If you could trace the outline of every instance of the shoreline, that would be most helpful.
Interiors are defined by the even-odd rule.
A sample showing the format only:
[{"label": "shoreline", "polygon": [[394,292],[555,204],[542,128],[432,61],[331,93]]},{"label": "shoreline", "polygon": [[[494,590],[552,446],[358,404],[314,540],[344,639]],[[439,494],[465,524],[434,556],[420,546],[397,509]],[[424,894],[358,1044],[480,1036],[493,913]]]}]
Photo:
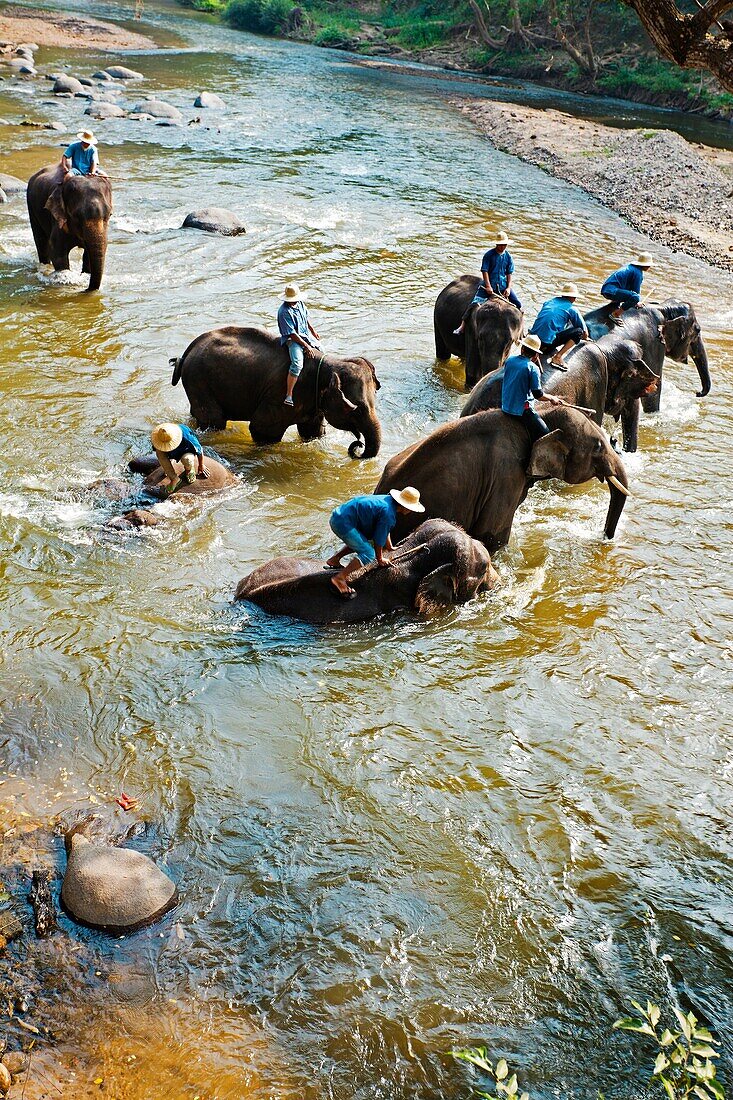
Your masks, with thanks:
[{"label": "shoreline", "polygon": [[3,43],[33,42],[42,47],[98,50],[105,51],[146,50],[156,48],[156,43],[146,35],[127,30],[122,26],[78,13],[46,10],[13,4],[0,7],[0,55]]},{"label": "shoreline", "polygon": [[690,142],[671,130],[621,129],[573,117],[555,109],[540,109],[482,99],[460,97],[449,101],[474,123],[497,149],[539,167],[553,176],[577,186],[623,218],[630,225],[654,241],[727,271],[733,271],[733,153]]}]

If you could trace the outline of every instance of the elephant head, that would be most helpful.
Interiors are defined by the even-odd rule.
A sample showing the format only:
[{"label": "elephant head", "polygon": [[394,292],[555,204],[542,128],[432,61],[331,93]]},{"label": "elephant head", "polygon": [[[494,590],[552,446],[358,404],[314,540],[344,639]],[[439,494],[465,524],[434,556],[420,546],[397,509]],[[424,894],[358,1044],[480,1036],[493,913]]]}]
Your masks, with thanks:
[{"label": "elephant head", "polygon": [[514,342],[520,338],[523,314],[500,294],[493,294],[484,304],[473,306],[466,320],[465,345],[466,388],[471,389],[485,375],[501,368]]},{"label": "elephant head", "polygon": [[381,388],[373,364],[363,356],[346,359],[325,358],[320,367],[318,379],[318,412],[334,427],[354,434],[356,438],[349,447],[349,453],[352,458],[372,458],[378,454],[381,443],[381,427],[376,412],[375,404],[376,392]]},{"label": "elephant head", "polygon": [[538,479],[555,478],[571,484],[580,484],[594,478],[609,484],[610,500],[604,527],[604,537],[613,539],[626,499],[629,495],[628,480],[624,466],[602,429],[589,418],[575,410],[559,407],[551,407],[541,412],[551,432],[536,441],[532,447],[527,473],[529,477]]},{"label": "elephant head", "polygon": [[698,372],[702,388],[695,395],[703,398],[710,392],[711,384],[707,354],[701,334],[701,329],[693,307],[688,303],[671,300],[658,307],[662,317],[660,324],[660,334],[664,342],[666,355],[677,362],[687,363],[691,355]]},{"label": "elephant head", "polygon": [[111,186],[107,177],[99,175],[82,177],[68,175],[61,184],[52,190],[45,204],[61,231],[75,240],[84,250],[84,271],[90,274],[89,291],[98,290],[103,276],[107,245],[107,229],[112,210],[112,199]]},{"label": "elephant head", "polygon": [[405,547],[411,543],[430,542],[432,562],[441,557],[446,559],[424,575],[417,588],[414,606],[417,614],[428,615],[456,604],[464,604],[480,592],[491,589],[498,582],[498,575],[493,567],[489,553],[483,544],[467,535],[464,531],[442,520],[433,519],[424,522],[405,542]]},{"label": "elephant head", "polygon": [[[614,342],[608,353],[608,383],[606,395],[605,411],[618,421],[623,412],[642,396],[656,393],[661,378],[644,361],[642,348],[638,342],[630,339],[622,339]],[[603,340],[597,346],[603,350]]]}]

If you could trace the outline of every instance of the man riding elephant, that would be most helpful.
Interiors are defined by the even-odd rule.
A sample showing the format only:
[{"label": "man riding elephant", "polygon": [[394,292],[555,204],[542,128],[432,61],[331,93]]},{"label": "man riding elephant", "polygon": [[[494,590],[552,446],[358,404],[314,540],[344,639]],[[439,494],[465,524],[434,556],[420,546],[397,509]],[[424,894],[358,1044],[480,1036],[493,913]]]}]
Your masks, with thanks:
[{"label": "man riding elephant", "polygon": [[551,362],[554,366],[563,367],[566,353],[583,338],[588,339],[588,331],[585,321],[575,306],[578,295],[578,288],[574,283],[568,282],[563,285],[556,296],[544,303],[529,333],[539,337],[543,354],[552,354]]},{"label": "man riding elephant", "polygon": [[624,310],[630,309],[639,305],[641,300],[640,292],[645,272],[652,266],[653,262],[651,255],[647,252],[642,252],[636,259],[625,266],[613,272],[604,282],[601,288],[601,295],[611,302],[610,316],[614,318],[620,318]]}]

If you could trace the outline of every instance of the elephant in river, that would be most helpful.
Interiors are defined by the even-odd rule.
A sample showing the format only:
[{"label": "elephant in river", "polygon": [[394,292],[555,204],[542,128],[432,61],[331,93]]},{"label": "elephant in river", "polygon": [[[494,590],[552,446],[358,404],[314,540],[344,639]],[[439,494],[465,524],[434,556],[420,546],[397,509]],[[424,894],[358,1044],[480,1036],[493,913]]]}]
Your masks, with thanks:
[{"label": "elephant in river", "polygon": [[[190,484],[183,483],[171,498],[160,487],[166,476],[159,464],[156,455],[133,458],[127,465],[131,472],[145,474],[144,494],[170,500],[196,498],[217,492],[236,484],[238,479],[228,468],[208,456],[204,456],[204,468],[210,476],[206,479],[198,479]],[[148,508],[136,507],[110,519],[106,525],[110,528],[124,531],[134,528],[152,527],[162,522],[164,517]],[[96,483],[92,488],[101,487],[107,499],[118,499],[132,496],[129,483],[106,480]],[[183,466],[175,460],[172,465],[180,475],[183,471]]]},{"label": "elephant in river", "polygon": [[330,580],[337,570],[324,568],[324,561],[313,559],[277,558],[260,567],[243,579],[236,588],[235,600],[250,600],[270,612],[321,624],[361,622],[396,610],[412,610],[419,614],[428,614],[469,600],[479,592],[490,588],[498,580],[486,548],[453,524],[440,519],[433,519],[423,523],[395,548],[392,565],[385,567],[365,567],[362,573],[352,574],[350,579],[357,597],[346,601],[335,590]]},{"label": "elephant in river", "polygon": [[501,367],[515,341],[519,340],[522,330],[522,312],[501,295],[493,294],[484,304],[473,307],[467,317],[463,333],[457,336],[454,331],[458,327],[472,300],[481,281],[478,277],[466,274],[452,281],[439,294],[434,307],[434,326],[436,357],[440,360],[447,360],[452,354],[464,359],[467,390],[475,385],[481,377]]},{"label": "elephant in river", "polygon": [[107,246],[108,225],[113,206],[111,185],[108,177],[102,175],[84,176],[65,175],[59,164],[44,167],[32,176],[27,186],[27,203],[31,227],[39,259],[42,264],[51,263],[56,271],[69,270],[69,254],[72,248],[80,246],[83,250],[82,271],[90,276],[88,291],[99,290],[103,276]]},{"label": "elephant in river", "polygon": [[[604,530],[605,537],[613,539],[628,493],[628,480],[623,464],[600,427],[581,412],[559,406],[540,410],[552,432],[532,444],[526,426],[498,410],[480,412],[439,427],[432,434],[402,451],[388,462],[374,492],[381,494],[409,483],[419,490],[428,516],[438,517],[461,526],[474,538],[481,540],[491,553],[508,543],[515,513],[536,479],[557,478],[574,485],[595,478],[609,483],[610,499]],[[399,516],[393,537],[403,538],[415,527],[415,520],[411,514]]]},{"label": "elephant in river", "polygon": [[375,410],[376,392],[380,387],[373,364],[364,357],[343,358],[327,354],[313,358],[307,357],[293,392],[294,408],[284,405],[289,357],[279,338],[263,328],[228,326],[206,332],[193,341],[179,359],[171,360],[174,387],[181,379],[188,397],[192,416],[200,428],[223,429],[230,420],[248,422],[252,437],[257,444],[279,443],[290,424],[296,424],[302,440],[309,441],[324,435],[324,422],[356,436],[349,448],[350,457],[372,458],[378,453],[381,442],[381,426]]},{"label": "elephant in river", "polygon": [[[624,450],[636,451],[640,397],[655,391],[660,379],[644,361],[641,345],[616,333],[604,336],[596,343],[590,341],[581,343],[567,355],[565,369],[553,367],[546,356],[543,372],[543,390],[564,398],[570,403],[592,410],[593,419],[600,425],[605,413],[622,422]],[[484,410],[501,407],[503,368],[480,380],[474,388],[461,412],[462,417]]]},{"label": "elephant in river", "polygon": [[698,372],[701,388],[695,395],[701,397],[707,396],[711,387],[708,359],[699,324],[692,304],[675,299],[669,299],[658,305],[646,305],[625,311],[616,323],[609,315],[610,309],[606,306],[586,314],[585,318],[591,337],[596,338],[607,332],[611,337],[632,339],[641,346],[645,362],[661,379],[656,391],[642,398],[642,406],[646,412],[656,412],[660,408],[662,371],[665,355],[676,362],[687,363],[691,355]]}]

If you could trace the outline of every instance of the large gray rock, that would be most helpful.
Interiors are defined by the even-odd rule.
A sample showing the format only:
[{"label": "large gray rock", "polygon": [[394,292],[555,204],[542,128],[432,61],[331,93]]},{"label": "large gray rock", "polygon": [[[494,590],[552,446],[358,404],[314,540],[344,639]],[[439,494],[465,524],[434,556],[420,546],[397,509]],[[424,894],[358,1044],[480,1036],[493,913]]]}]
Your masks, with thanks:
[{"label": "large gray rock", "polygon": [[203,92],[199,94],[194,102],[194,107],[201,108],[224,109],[226,105],[224,101],[215,93]]},{"label": "large gray rock", "polygon": [[210,207],[189,213],[185,218],[182,228],[194,228],[207,232],[230,236],[242,235],[246,233],[246,227],[239,217],[231,211],[224,208]]},{"label": "large gray rock", "polygon": [[40,47],[37,43],[33,42],[24,42],[19,44],[18,45],[17,50],[28,50],[34,53],[38,51]]},{"label": "large gray rock", "polygon": [[27,187],[26,183],[20,179],[14,176],[0,172],[0,188],[8,195],[16,194],[25,192]]},{"label": "large gray rock", "polygon": [[6,203],[8,200],[7,196],[5,192],[1,187],[0,190],[0,204]]},{"label": "large gray rock", "polygon": [[81,923],[115,933],[128,932],[150,923],[161,916],[176,903],[177,890],[173,881],[146,856],[132,850],[92,842],[80,832],[67,835],[68,862],[62,885],[61,900],[68,913]]},{"label": "large gray rock", "polygon": [[85,95],[85,89],[81,82],[74,77],[65,74],[61,74],[56,78],[53,88],[54,94],[63,93],[69,93],[72,95]]},{"label": "large gray rock", "polygon": [[21,57],[11,59],[8,63],[9,67],[13,72],[32,75],[35,75],[37,71],[34,66],[32,56],[30,59]]},{"label": "large gray rock", "polygon": [[110,81],[114,78],[105,70],[101,70],[92,74],[92,79],[102,81]]},{"label": "large gray rock", "polygon": [[139,104],[134,108],[134,112],[147,114],[155,118],[164,119],[168,119],[179,122],[183,119],[181,112],[174,106],[163,101],[155,99],[149,99]]},{"label": "large gray rock", "polygon": [[126,112],[116,104],[105,101],[98,101],[89,106],[84,113],[98,120],[105,120],[105,119],[126,117]]},{"label": "large gray rock", "polygon": [[130,81],[137,81],[145,79],[143,74],[123,66],[113,65],[107,66],[105,70],[112,78]]}]

